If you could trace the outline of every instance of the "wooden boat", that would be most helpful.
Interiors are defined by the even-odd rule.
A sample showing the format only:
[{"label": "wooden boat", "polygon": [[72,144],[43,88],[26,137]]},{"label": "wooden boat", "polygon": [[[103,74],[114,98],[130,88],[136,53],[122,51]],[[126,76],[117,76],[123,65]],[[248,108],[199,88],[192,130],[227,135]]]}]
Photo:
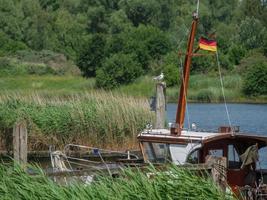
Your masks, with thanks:
[{"label": "wooden boat", "polygon": [[[193,14],[193,19],[190,33],[188,39],[187,49],[185,57],[183,72],[183,80],[180,89],[180,93],[176,115],[176,121],[169,129],[152,129],[149,127],[137,136],[138,139],[144,163],[162,164],[171,162],[177,165],[183,165],[192,164],[196,166],[200,164],[212,162],[211,163],[218,166],[214,169],[218,171],[217,181],[225,182],[224,189],[230,186],[235,193],[244,197],[252,199],[267,199],[267,170],[260,169],[256,167],[257,157],[255,150],[261,149],[267,146],[267,137],[257,136],[254,134],[240,133],[238,127],[224,126],[218,128],[218,132],[203,132],[196,130],[188,130],[184,129],[184,122],[186,106],[186,96],[188,85],[190,72],[190,68],[192,57],[201,55],[193,51],[195,37],[199,20],[198,11]],[[89,160],[80,158],[69,157],[65,148],[62,156],[61,153],[51,153],[51,158],[53,165],[60,164],[56,166],[63,166],[61,163],[64,159],[69,161],[78,160],[80,165],[87,168]],[[81,148],[85,149],[86,153],[91,152],[100,158],[98,163],[103,167],[108,169],[108,173],[111,174],[109,165],[103,158],[102,154],[104,151],[97,148],[81,146],[82,145],[67,145],[68,149]],[[139,164],[141,160],[138,156],[127,154],[120,152],[124,157],[117,162],[126,163]],[[61,173],[65,171],[55,167]],[[69,173],[70,169],[65,169]],[[96,163],[96,160],[90,162]]]},{"label": "wooden boat", "polygon": [[198,10],[193,15],[193,19],[187,45],[187,49],[183,69],[183,80],[180,89],[180,93],[176,117],[176,122],[168,129],[147,129],[138,135],[138,139],[142,153],[145,162],[154,163],[165,163],[172,162],[178,165],[206,163],[211,157],[223,160],[219,165],[223,166],[225,180],[235,193],[239,195],[241,193],[248,198],[257,199],[260,197],[267,200],[267,170],[264,170],[256,168],[257,160],[257,155],[256,151],[267,146],[267,137],[257,136],[254,134],[240,133],[238,127],[225,126],[218,128],[218,132],[204,132],[188,130],[184,130],[184,121],[186,106],[186,96],[188,85],[190,72],[190,68],[192,57],[199,55],[193,50],[195,37],[199,19]]}]

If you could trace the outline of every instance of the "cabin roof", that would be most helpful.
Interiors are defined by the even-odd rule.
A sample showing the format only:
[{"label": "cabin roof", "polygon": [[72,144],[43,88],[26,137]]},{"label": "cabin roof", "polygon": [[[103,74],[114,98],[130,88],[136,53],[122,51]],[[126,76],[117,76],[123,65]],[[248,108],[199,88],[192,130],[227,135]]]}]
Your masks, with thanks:
[{"label": "cabin roof", "polygon": [[233,133],[229,133],[207,132],[203,132],[183,130],[181,134],[182,135],[172,135],[170,134],[170,130],[166,129],[154,129],[150,130],[146,130],[141,133],[137,136],[140,141],[145,141],[156,142],[185,144],[188,143],[203,143],[203,144],[217,141],[222,140],[232,140],[236,142],[246,142],[244,141],[259,143],[261,147],[262,146],[266,146],[267,144],[267,137],[263,136],[253,135],[255,134]]}]

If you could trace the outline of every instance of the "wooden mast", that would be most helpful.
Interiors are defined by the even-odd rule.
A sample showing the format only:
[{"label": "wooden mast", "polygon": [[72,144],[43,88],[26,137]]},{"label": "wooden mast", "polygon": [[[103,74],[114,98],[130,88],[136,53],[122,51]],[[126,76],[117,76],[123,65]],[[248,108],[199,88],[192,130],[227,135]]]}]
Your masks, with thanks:
[{"label": "wooden mast", "polygon": [[187,48],[184,64],[183,71],[183,78],[180,89],[180,93],[179,97],[178,106],[176,114],[176,122],[175,127],[171,127],[171,134],[180,135],[183,128],[184,122],[185,113],[186,105],[186,99],[188,84],[190,72],[190,67],[193,54],[193,49],[195,36],[198,22],[198,12],[197,12],[193,14],[193,19],[191,27],[191,31],[188,39]]}]

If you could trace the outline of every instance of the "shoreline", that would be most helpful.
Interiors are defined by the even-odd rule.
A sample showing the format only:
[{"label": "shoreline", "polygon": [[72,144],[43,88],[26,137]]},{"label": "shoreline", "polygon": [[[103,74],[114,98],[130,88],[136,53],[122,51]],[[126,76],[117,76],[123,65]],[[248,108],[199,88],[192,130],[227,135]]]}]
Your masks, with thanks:
[{"label": "shoreline", "polygon": [[[227,104],[267,104],[267,100],[265,101],[226,101]],[[218,101],[205,102],[201,101],[190,101],[189,99],[188,103],[197,104],[221,104],[225,102],[222,101],[218,102]],[[175,103],[175,101],[167,101],[168,104],[177,104],[178,99]]]}]

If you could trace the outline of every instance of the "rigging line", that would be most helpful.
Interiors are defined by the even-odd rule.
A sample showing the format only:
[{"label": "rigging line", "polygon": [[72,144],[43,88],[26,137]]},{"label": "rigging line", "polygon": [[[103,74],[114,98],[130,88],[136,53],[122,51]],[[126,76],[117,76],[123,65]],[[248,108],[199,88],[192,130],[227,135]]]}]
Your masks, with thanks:
[{"label": "rigging line", "polygon": [[187,93],[185,89],[185,82],[183,74],[184,73],[182,65],[183,63],[182,64],[182,60],[180,57],[180,66],[182,74],[182,78],[185,94],[186,108],[186,112],[188,127],[189,130],[190,128],[190,121],[188,109],[187,97]]},{"label": "rigging line", "polygon": [[199,0],[197,2],[197,10],[196,11],[198,17],[199,15]]},{"label": "rigging line", "polygon": [[[230,127],[232,127],[232,126],[229,113],[228,108],[226,101],[226,99],[225,94],[223,81],[221,72],[221,68],[219,59],[218,55],[218,51],[216,51],[216,59],[218,67],[219,74],[220,78],[221,87],[224,103],[224,104],[227,116],[228,122]],[[232,133],[232,128],[231,131]]]},{"label": "rigging line", "polygon": [[[185,40],[186,35],[184,35],[182,39],[178,42],[177,47],[178,52],[179,50],[181,45]],[[187,33],[190,31],[186,30],[186,34]]]},{"label": "rigging line", "polygon": [[185,33],[182,37],[182,39],[178,42],[177,47],[178,51],[182,43],[185,39],[185,37],[188,35],[189,31],[189,30],[185,25],[184,30],[185,28]]}]

